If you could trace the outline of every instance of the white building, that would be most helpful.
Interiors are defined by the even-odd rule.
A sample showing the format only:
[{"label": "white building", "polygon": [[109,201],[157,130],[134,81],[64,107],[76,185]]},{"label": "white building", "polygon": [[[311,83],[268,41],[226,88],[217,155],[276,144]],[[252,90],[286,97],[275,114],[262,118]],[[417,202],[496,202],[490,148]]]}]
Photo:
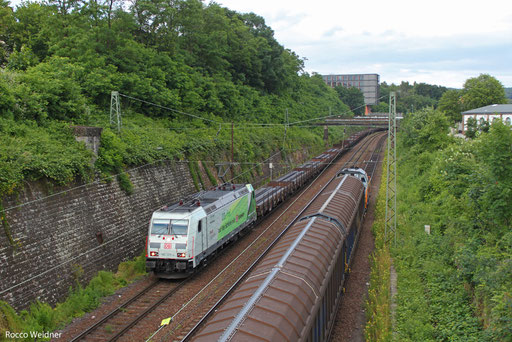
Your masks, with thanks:
[{"label": "white building", "polygon": [[512,104],[494,104],[483,107],[462,112],[463,128],[464,133],[467,129],[467,120],[472,117],[477,120],[477,125],[482,125],[486,120],[491,125],[492,121],[499,118],[505,123],[511,125],[512,121]]}]

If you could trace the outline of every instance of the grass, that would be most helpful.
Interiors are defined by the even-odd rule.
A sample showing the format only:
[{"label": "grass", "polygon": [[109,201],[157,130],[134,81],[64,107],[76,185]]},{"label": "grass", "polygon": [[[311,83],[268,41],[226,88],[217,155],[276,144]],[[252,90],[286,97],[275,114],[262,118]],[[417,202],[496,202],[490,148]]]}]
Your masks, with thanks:
[{"label": "grass", "polygon": [[116,273],[101,271],[92,279],[86,287],[78,285],[74,288],[70,288],[70,292],[68,298],[63,302],[57,304],[53,309],[49,304],[38,301],[32,304],[28,310],[24,310],[19,314],[6,302],[0,301],[0,341],[5,341],[5,332],[49,332],[61,328],[70,322],[74,318],[79,317],[86,313],[95,309],[100,305],[102,298],[111,295],[118,289],[132,282],[145,274],[145,256],[141,255],[131,260],[127,261],[120,264]]},{"label": "grass", "polygon": [[390,279],[390,273],[391,259],[389,247],[385,240],[385,219],[386,171],[384,166],[382,173],[383,175],[378,195],[375,211],[375,219],[372,228],[372,232],[375,238],[375,249],[371,256],[371,264],[370,283],[368,293],[368,298],[366,304],[366,315],[367,321],[364,332],[366,341],[373,341],[378,342],[391,341],[392,335],[391,308]]}]

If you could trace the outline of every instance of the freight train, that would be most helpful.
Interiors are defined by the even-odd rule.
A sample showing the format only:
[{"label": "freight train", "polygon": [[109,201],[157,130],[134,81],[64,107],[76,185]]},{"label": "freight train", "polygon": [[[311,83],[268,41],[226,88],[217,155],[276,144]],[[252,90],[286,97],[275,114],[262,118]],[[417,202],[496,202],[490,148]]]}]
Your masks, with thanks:
[{"label": "freight train", "polygon": [[193,198],[156,211],[152,215],[149,226],[146,244],[146,270],[162,278],[184,278],[191,274],[198,266],[206,264],[220,248],[238,237],[243,230],[252,226],[257,219],[266,215],[303,185],[310,180],[332,162],[369,134],[379,130],[375,129],[355,133],[346,140],[296,168],[285,175],[256,190],[249,184],[228,184],[195,194]]},{"label": "freight train", "polygon": [[218,309],[212,314],[199,333],[194,336],[194,341],[327,341],[334,322],[338,305],[362,224],[367,205],[369,179],[365,171],[359,168],[343,169],[322,191],[311,204],[290,227],[287,232],[248,275],[246,279]]}]

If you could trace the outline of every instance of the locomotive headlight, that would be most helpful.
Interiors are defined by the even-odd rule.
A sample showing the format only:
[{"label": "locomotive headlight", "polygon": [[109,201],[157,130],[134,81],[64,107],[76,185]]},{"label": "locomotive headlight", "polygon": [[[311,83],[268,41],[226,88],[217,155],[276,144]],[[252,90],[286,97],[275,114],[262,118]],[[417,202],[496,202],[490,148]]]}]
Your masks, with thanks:
[{"label": "locomotive headlight", "polygon": [[150,256],[158,256],[158,252],[152,251],[150,252]]},{"label": "locomotive headlight", "polygon": [[186,257],[186,253],[177,253],[177,257]]}]

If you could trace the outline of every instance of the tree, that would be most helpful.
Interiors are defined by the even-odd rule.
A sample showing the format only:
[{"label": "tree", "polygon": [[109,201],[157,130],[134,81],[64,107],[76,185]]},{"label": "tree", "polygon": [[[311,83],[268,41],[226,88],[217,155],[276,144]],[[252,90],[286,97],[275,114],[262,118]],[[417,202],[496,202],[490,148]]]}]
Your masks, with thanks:
[{"label": "tree", "polygon": [[443,148],[449,143],[450,139],[448,134],[449,130],[449,124],[447,119],[443,113],[432,108],[426,108],[407,115],[401,124],[401,134],[404,146],[411,147],[411,150],[420,153],[427,151],[436,151],[439,149]]},{"label": "tree", "polygon": [[9,5],[9,2],[5,0],[0,0],[0,66],[4,65],[11,50],[9,45],[10,35],[9,29],[13,26],[15,22],[12,9]]},{"label": "tree", "polygon": [[432,107],[436,108],[439,100],[447,88],[445,87],[423,83],[415,83],[412,85],[408,82],[403,81],[398,85],[393,84],[389,85],[384,81],[380,86],[380,91],[381,97],[386,102],[390,92],[394,91],[397,95],[397,111],[403,113],[408,113],[423,109],[423,108]]},{"label": "tree", "polygon": [[451,122],[457,122],[461,121],[462,117],[461,113],[462,111],[461,98],[461,91],[453,89],[445,92],[442,96],[439,101],[438,107],[447,117]]},{"label": "tree", "polygon": [[443,94],[443,93],[447,91],[447,88],[442,86],[432,85],[424,83],[414,83],[413,90],[415,94],[420,95],[431,98],[437,101],[440,99]]},{"label": "tree", "polygon": [[467,119],[466,125],[466,129],[465,134],[467,138],[471,138],[472,139],[476,137],[477,127],[477,122],[475,118],[471,117]]},{"label": "tree", "polygon": [[23,45],[19,51],[15,51],[9,56],[8,61],[7,68],[13,70],[26,70],[30,66],[34,66],[39,62],[37,57],[28,46]]},{"label": "tree", "polygon": [[34,67],[28,68],[26,72],[19,77],[21,85],[15,88],[18,105],[15,111],[15,117],[19,119],[34,119],[41,122],[47,118],[61,120],[67,120],[78,119],[84,112],[86,104],[86,99],[81,93],[81,88],[78,81],[85,72],[83,68],[70,62],[68,58],[53,57],[46,62],[41,63]]},{"label": "tree", "polygon": [[349,106],[350,110],[355,114],[360,115],[364,114],[364,105],[365,107],[364,96],[362,91],[355,87],[350,87],[348,88],[340,85],[334,88],[338,93],[339,97],[343,103]]},{"label": "tree", "polygon": [[497,79],[487,74],[481,74],[480,76],[466,80],[462,92],[462,102],[463,110],[469,110],[493,104],[503,104],[507,103],[504,87]]}]

